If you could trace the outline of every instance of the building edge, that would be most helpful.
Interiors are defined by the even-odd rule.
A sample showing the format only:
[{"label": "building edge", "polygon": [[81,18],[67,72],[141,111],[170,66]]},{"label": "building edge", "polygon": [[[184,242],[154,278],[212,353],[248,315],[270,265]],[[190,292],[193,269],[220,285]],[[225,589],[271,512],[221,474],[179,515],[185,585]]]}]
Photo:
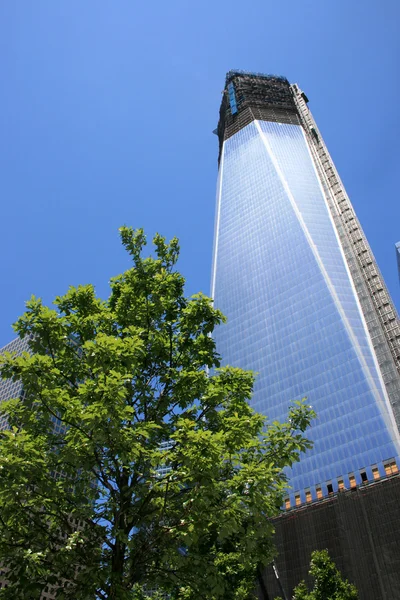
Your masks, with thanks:
[{"label": "building edge", "polygon": [[400,431],[400,323],[398,315],[374,256],[349,198],[331,157],[308,106],[308,99],[296,83],[291,88],[301,123],[306,136],[313,160],[323,186],[323,191],[335,225],[362,311],[396,423],[398,431]]}]

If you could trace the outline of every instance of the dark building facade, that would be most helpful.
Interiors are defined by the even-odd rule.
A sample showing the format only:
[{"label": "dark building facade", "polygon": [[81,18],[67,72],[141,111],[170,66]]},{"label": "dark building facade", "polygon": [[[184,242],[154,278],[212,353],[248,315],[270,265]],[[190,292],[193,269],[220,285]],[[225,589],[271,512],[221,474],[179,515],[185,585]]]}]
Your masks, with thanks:
[{"label": "dark building facade", "polygon": [[388,465],[400,462],[400,326],[397,314],[364,234],[308,106],[308,99],[300,89],[282,77],[234,71],[227,74],[217,130],[219,141],[219,168],[211,293],[215,303],[228,317],[228,324],[216,331],[217,347],[225,362],[258,372],[252,404],[255,409],[273,419],[284,419],[290,400],[306,396],[318,415],[309,434],[315,445],[290,472],[291,490],[286,502],[287,507],[303,504],[384,476]]},{"label": "dark building facade", "polygon": [[[294,587],[303,579],[312,587],[312,582],[308,574],[311,551],[316,550],[328,549],[330,555],[341,572],[348,580],[356,585],[360,600],[400,600],[400,474],[386,476],[378,481],[366,483],[354,489],[336,493],[330,497],[311,504],[290,510],[275,520],[275,541],[278,553],[275,563],[286,598],[291,598]],[[271,565],[264,569],[262,578],[258,585],[258,600],[273,600],[277,597],[282,597],[282,592]]]}]

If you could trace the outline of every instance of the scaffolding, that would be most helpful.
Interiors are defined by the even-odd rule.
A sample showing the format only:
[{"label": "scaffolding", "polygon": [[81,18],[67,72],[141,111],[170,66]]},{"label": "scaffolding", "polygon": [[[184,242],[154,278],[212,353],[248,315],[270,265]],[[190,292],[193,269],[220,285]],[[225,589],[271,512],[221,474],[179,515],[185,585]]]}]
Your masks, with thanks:
[{"label": "scaffolding", "polygon": [[289,82],[286,78],[278,75],[269,75],[240,71],[228,71],[220,109],[220,116],[217,131],[219,139],[219,159],[223,142],[244,127],[256,119],[300,125],[300,123]]}]

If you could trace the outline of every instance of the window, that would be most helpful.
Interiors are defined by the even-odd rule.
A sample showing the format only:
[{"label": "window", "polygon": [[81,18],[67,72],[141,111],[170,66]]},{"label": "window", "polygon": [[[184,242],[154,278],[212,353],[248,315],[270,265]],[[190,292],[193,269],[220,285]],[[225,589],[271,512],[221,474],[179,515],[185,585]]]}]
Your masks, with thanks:
[{"label": "window", "polygon": [[295,495],[295,505],[297,506],[301,505],[301,500],[300,495]]},{"label": "window", "polygon": [[350,474],[349,477],[350,488],[355,488],[357,484],[356,485],[356,480],[354,474]]},{"label": "window", "polygon": [[345,489],[344,483],[343,479],[338,479],[338,491],[344,491]]},{"label": "window", "polygon": [[309,490],[308,489],[305,493],[306,498],[306,502],[308,503],[312,501],[311,491]]},{"label": "window", "polygon": [[291,505],[290,500],[289,498],[286,498],[284,502],[285,502],[285,508],[286,510],[290,509]]},{"label": "window", "polygon": [[380,476],[379,471],[377,466],[373,466],[372,469],[373,479],[376,480],[380,478]]},{"label": "window", "polygon": [[228,91],[230,106],[232,115],[237,113],[238,111],[236,102],[235,89],[233,83],[228,84]]},{"label": "window", "polygon": [[316,493],[317,499],[322,499],[323,497],[322,491],[321,487],[316,487]]},{"label": "window", "polygon": [[384,464],[385,474],[388,475],[392,475],[398,473],[399,471],[395,460],[391,460],[385,463]]},{"label": "window", "polygon": [[360,471],[360,472],[362,483],[364,483],[368,482],[368,478],[366,472],[364,471]]},{"label": "window", "polygon": [[332,483],[328,483],[327,486],[328,495],[332,495],[334,492],[333,493],[333,488]]}]

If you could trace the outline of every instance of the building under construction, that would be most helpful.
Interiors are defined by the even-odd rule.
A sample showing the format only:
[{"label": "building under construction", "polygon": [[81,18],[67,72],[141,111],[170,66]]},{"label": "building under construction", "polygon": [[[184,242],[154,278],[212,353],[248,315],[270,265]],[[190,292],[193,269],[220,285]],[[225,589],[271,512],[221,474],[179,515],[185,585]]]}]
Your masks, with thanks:
[{"label": "building under construction", "polygon": [[[216,331],[216,344],[224,362],[258,372],[251,406],[271,419],[285,420],[289,401],[306,396],[318,415],[309,433],[315,445],[288,474],[291,487],[285,502],[286,511],[276,522],[277,566],[289,599],[294,586],[307,576],[311,551],[327,547],[342,572],[359,587],[361,599],[400,598],[399,510],[400,402],[400,325],[398,315],[354,210],[308,106],[308,98],[296,84],[290,84],[285,77],[230,70],[226,77],[217,130],[219,140],[217,198],[211,292],[215,305],[228,317],[228,323]],[[259,590],[259,598],[282,596],[271,569],[267,569]]]}]

